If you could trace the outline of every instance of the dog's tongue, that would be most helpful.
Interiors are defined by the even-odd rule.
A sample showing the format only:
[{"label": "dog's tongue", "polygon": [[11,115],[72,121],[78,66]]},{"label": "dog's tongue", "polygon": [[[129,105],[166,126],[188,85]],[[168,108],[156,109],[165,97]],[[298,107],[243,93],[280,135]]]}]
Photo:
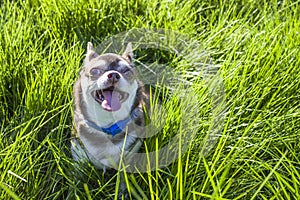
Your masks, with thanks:
[{"label": "dog's tongue", "polygon": [[102,105],[103,109],[104,109],[108,111],[116,111],[120,109],[121,105],[121,103],[119,99],[119,93],[115,91],[103,91],[102,93],[104,97],[104,100],[101,105]]}]

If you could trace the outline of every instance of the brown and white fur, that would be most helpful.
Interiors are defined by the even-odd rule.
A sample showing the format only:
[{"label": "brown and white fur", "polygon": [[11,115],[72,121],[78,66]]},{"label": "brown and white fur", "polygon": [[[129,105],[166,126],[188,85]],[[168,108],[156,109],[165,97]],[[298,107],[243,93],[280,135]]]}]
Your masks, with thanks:
[{"label": "brown and white fur", "polygon": [[[148,95],[145,93],[143,85],[137,80],[135,70],[132,65],[132,47],[130,43],[127,46],[125,52],[121,55],[110,53],[98,55],[94,49],[90,41],[87,45],[87,52],[79,78],[75,84],[73,92],[74,104],[74,128],[75,136],[72,140],[72,147],[71,147],[73,158],[77,161],[90,160],[96,167],[104,170],[111,167],[116,168],[120,162],[122,151],[126,153],[137,152],[141,145],[141,140],[135,136],[138,136],[137,130],[141,131],[145,121],[144,107],[148,107]],[[108,127],[117,122],[125,119],[130,117],[130,121],[122,131],[114,136],[106,133],[94,127]],[[136,125],[138,129],[134,128]]]}]

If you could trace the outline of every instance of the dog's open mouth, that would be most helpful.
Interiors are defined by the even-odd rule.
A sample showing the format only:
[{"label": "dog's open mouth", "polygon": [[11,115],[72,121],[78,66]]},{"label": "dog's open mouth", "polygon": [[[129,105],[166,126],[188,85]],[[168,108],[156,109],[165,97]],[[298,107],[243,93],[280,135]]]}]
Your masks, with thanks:
[{"label": "dog's open mouth", "polygon": [[121,91],[118,89],[114,87],[109,87],[109,88],[98,90],[93,91],[92,94],[92,95],[97,102],[101,105],[104,110],[111,111],[116,111],[120,109],[123,102],[126,101],[129,95],[128,93]]}]

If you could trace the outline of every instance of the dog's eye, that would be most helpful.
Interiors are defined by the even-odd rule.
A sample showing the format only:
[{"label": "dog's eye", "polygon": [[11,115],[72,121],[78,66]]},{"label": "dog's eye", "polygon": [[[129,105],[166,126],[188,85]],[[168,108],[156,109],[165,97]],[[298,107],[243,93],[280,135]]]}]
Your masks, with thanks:
[{"label": "dog's eye", "polygon": [[125,69],[123,72],[123,74],[127,76],[131,76],[132,75],[132,71],[128,68],[129,69]]},{"label": "dog's eye", "polygon": [[93,68],[90,70],[90,74],[93,76],[99,76],[103,73],[102,72],[99,68]]}]

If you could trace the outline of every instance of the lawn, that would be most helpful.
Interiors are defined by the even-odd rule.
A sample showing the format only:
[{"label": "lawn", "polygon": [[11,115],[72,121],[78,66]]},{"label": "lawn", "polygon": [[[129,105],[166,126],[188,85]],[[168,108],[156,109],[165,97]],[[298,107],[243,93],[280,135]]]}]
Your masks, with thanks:
[{"label": "lawn", "polygon": [[[280,1],[240,0],[232,1],[162,0],[147,0],[127,1],[123,0],[101,1],[36,0],[20,1],[2,0],[0,4],[0,185],[0,199],[116,199],[120,173],[104,173],[88,163],[80,165],[79,173],[72,160],[69,148],[72,128],[72,89],[80,69],[88,41],[92,42],[102,50],[108,48],[106,41],[120,41],[130,30],[137,30],[138,34],[126,38],[126,42],[133,41],[137,69],[157,72],[158,80],[167,79],[167,82],[152,83],[162,90],[162,106],[164,110],[164,123],[156,135],[146,140],[142,149],[146,153],[162,148],[175,138],[174,147],[177,151],[172,162],[165,166],[155,167],[151,170],[124,174],[131,199],[300,199],[300,19],[300,1],[284,0]],[[151,46],[151,41],[163,37],[170,39],[164,46]],[[153,120],[160,121],[161,111],[153,115]],[[139,40],[146,32],[152,34],[143,41]],[[121,51],[122,47],[117,44],[111,49]],[[148,162],[160,166],[159,159]]]}]

